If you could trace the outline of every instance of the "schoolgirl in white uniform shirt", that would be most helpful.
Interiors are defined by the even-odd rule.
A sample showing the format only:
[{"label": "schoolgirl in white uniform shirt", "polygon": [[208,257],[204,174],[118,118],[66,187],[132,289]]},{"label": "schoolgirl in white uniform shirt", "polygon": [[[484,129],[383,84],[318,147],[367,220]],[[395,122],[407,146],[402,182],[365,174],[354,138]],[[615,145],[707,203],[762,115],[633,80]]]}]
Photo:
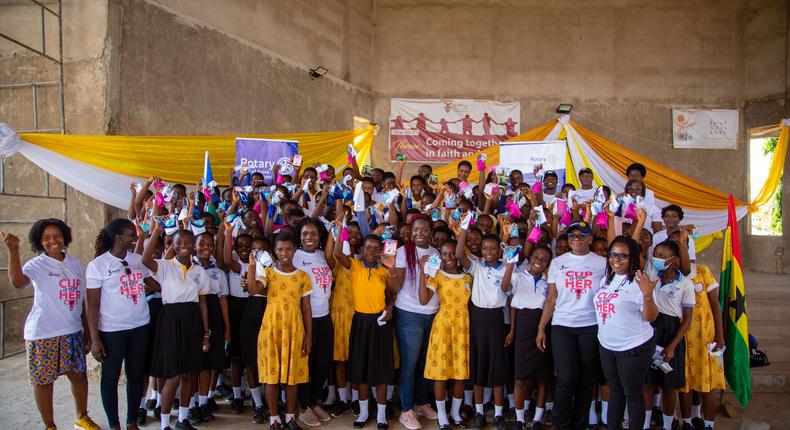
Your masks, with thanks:
[{"label": "schoolgirl in white uniform shirt", "polygon": [[547,341],[546,327],[551,320],[550,340],[557,378],[553,412],[555,426],[559,429],[582,428],[586,426],[592,394],[592,388],[598,379],[600,368],[598,355],[597,326],[593,298],[605,273],[606,259],[591,252],[592,230],[587,222],[578,222],[570,225],[567,230],[570,251],[554,259],[551,264],[548,277],[548,294],[539,325],[536,341],[539,350],[546,350]]},{"label": "schoolgirl in white uniform shirt", "polygon": [[645,407],[643,389],[645,376],[655,349],[654,330],[650,323],[659,315],[653,292],[655,284],[648,276],[639,270],[640,261],[639,254],[640,248],[637,242],[630,237],[620,236],[613,240],[609,250],[606,276],[602,279],[600,289],[595,294],[595,304],[601,364],[609,388],[608,425],[610,429],[621,429],[626,404],[631,422],[640,423],[644,421]]}]

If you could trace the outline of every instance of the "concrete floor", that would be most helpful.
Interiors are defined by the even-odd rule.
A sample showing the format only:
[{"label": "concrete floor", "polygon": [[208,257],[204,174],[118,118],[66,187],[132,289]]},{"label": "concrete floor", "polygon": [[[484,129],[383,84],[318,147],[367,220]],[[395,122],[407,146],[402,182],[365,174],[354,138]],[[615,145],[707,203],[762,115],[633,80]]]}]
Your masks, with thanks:
[{"label": "concrete floor", "polygon": [[[790,277],[747,273],[747,292],[752,299],[749,303],[750,318],[754,321],[751,331],[760,339],[761,346],[768,354],[772,364],[752,371],[755,392],[751,403],[739,418],[729,418],[718,414],[716,428],[725,430],[748,429],[790,429],[790,391],[787,386],[790,381],[790,357],[786,346],[790,340],[790,319],[786,313],[790,311]],[[43,428],[33,399],[32,390],[27,384],[25,359],[23,354],[0,360],[0,429],[30,429]],[[55,385],[55,405],[56,421],[60,428],[71,428],[74,411],[68,380],[62,377]],[[240,417],[230,413],[228,403],[222,400],[216,421],[201,426],[199,428],[262,429],[266,426],[253,424],[250,411]],[[98,374],[90,374],[89,411],[95,421],[106,428],[106,421],[101,404],[98,387]],[[353,418],[351,413],[322,425],[326,429],[350,429]],[[151,416],[145,429],[159,429],[158,423]],[[728,392],[724,397],[725,402],[735,405],[733,397]],[[395,419],[390,421],[392,428],[402,428]],[[437,428],[436,424],[423,422],[426,428]],[[123,401],[120,407],[121,417],[125,416]],[[374,424],[368,424],[368,428],[374,428]],[[125,398],[122,392],[120,398]]]}]

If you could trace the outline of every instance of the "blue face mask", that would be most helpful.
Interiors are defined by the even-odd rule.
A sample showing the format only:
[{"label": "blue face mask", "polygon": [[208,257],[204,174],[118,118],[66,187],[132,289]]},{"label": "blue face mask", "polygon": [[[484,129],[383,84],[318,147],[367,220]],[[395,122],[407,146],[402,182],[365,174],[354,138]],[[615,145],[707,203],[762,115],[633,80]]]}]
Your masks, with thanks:
[{"label": "blue face mask", "polygon": [[652,264],[655,269],[659,271],[667,270],[666,259],[665,259],[654,257],[652,259]]}]

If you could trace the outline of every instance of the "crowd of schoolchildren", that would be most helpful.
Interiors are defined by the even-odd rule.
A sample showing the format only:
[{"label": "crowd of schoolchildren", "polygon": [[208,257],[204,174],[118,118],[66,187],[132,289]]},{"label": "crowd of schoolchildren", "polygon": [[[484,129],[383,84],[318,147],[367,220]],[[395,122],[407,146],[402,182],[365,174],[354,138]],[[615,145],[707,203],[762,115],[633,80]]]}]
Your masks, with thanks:
[{"label": "crowd of schoolchildren", "polygon": [[[395,416],[405,429],[416,430],[436,420],[440,429],[494,427],[498,430],[623,428],[714,429],[714,390],[725,387],[720,355],[724,346],[716,280],[708,267],[696,262],[693,225],[683,225],[683,209],[675,204],[660,208],[642,180],[648,173],[640,163],[629,166],[624,190],[594,185],[591,168],[578,171],[579,188],[558,182],[558,174],[536,165],[527,184],[521,171],[487,167],[484,155],[478,157],[475,178],[470,161],[459,162],[456,177],[440,183],[427,164],[406,181],[402,159],[395,173],[355,163],[337,173],[331,165],[300,167],[298,159],[275,166],[272,182],[240,165],[230,173],[232,185],[224,190],[203,180],[193,190],[155,178],[132,186],[128,217],[108,221],[95,239],[95,258],[85,267],[66,251],[72,240],[71,228],[58,219],[41,219],[32,226],[27,243],[38,255],[22,264],[19,237],[0,233],[9,253],[9,276],[15,288],[34,288],[34,303],[24,328],[29,378],[44,425],[53,429],[53,382],[67,374],[75,401],[77,430],[101,428],[87,415],[87,353],[100,362],[100,392],[108,427],[136,429],[154,416],[164,428],[189,429],[222,425],[215,413],[252,414],[252,420],[276,430],[318,426],[351,412],[354,427],[386,429]],[[119,418],[118,390],[123,368],[127,417]]]}]

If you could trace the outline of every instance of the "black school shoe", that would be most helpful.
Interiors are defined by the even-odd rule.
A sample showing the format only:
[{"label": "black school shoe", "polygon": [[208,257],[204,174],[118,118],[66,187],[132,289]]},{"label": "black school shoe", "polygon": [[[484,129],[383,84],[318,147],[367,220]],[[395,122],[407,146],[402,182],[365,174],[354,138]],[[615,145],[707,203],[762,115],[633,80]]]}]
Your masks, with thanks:
[{"label": "black school shoe", "polygon": [[466,427],[465,421],[463,419],[459,421],[457,421],[451,417],[450,416],[449,420],[452,427],[460,429],[465,429]]},{"label": "black school shoe", "polygon": [[523,422],[516,420],[514,424],[513,425],[512,430],[525,430],[526,424]]},{"label": "black school shoe", "polygon": [[380,430],[388,430],[389,427],[387,422],[382,423],[378,422],[377,423],[377,429]]},{"label": "black school shoe", "polygon": [[145,403],[145,409],[149,411],[153,411],[156,406],[156,400],[154,399],[147,399]]},{"label": "black school shoe", "polygon": [[294,416],[286,425],[286,428],[289,430],[302,430],[300,426],[297,424],[296,419]]},{"label": "black school shoe", "polygon": [[370,419],[363,421],[354,421],[352,425],[353,425],[354,428],[363,428],[369,420]]},{"label": "black school shoe", "polygon": [[470,421],[475,416],[475,412],[474,408],[470,405],[465,404],[461,406],[460,412],[461,418],[466,421]]},{"label": "black school shoe", "polygon": [[507,424],[503,416],[496,416],[494,419],[494,425],[496,429],[497,430],[508,430]]},{"label": "black school shoe", "polygon": [[236,415],[241,415],[244,409],[244,403],[242,399],[240,398],[234,398],[230,403],[231,408]]},{"label": "black school shoe", "polygon": [[694,430],[704,430],[705,426],[704,425],[704,421],[702,418],[696,417],[691,419],[691,423]]},{"label": "black school shoe", "polygon": [[188,418],[187,418],[191,425],[198,425],[203,422],[203,418],[201,414],[199,409],[196,407],[191,407],[193,408],[189,408],[188,413]]},{"label": "black school shoe", "polygon": [[330,413],[331,416],[336,418],[341,416],[348,412],[351,408],[348,402],[346,402],[338,401],[335,405],[335,406]]},{"label": "black school shoe", "polygon": [[218,396],[223,398],[227,398],[231,397],[233,393],[232,388],[224,384],[220,384],[220,385],[214,388],[215,396]]},{"label": "black school shoe", "polygon": [[203,405],[198,407],[198,410],[201,416],[202,420],[202,422],[207,422],[215,420],[215,417],[208,406],[207,402],[206,404]]},{"label": "black school shoe", "polygon": [[486,425],[487,424],[485,415],[478,413],[477,412],[471,421],[471,428],[475,430],[482,430]]},{"label": "black school shoe", "polygon": [[269,415],[267,410],[262,406],[259,406],[255,408],[253,416],[253,422],[258,424],[262,424],[263,423],[268,419]]},{"label": "black school shoe", "polygon": [[208,410],[213,413],[219,411],[219,407],[216,402],[214,398],[209,398],[207,401],[206,405]]},{"label": "black school shoe", "polygon": [[531,426],[532,430],[543,430],[544,428],[544,424],[541,422],[537,421],[533,421]]},{"label": "black school shoe", "polygon": [[452,427],[448,424],[444,424],[446,425],[439,425],[439,430],[452,430]]},{"label": "black school shoe", "polygon": [[147,410],[144,408],[139,408],[136,420],[137,425],[140,426],[144,426],[147,420]]},{"label": "black school shoe", "polygon": [[269,425],[269,430],[282,430],[283,428],[282,424],[278,421],[274,423]]},{"label": "black school shoe", "polygon": [[178,430],[196,430],[196,428],[192,425],[188,419],[186,419],[176,423],[175,429]]}]

